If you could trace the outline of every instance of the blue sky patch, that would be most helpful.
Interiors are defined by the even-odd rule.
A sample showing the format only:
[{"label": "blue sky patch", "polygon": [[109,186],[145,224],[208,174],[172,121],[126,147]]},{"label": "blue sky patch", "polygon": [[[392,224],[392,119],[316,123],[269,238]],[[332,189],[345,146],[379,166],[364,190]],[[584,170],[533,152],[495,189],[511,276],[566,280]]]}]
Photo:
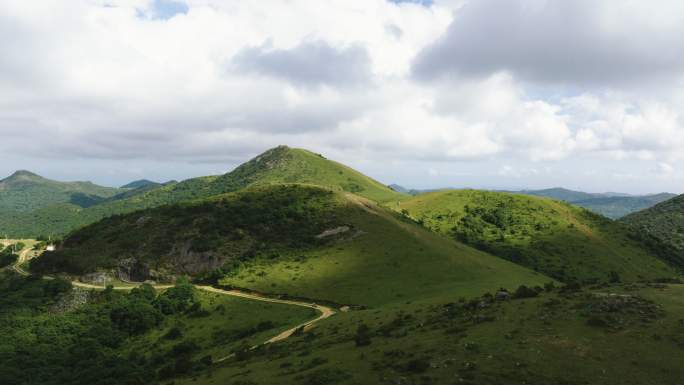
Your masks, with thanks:
[{"label": "blue sky patch", "polygon": [[153,7],[152,13],[154,18],[166,20],[171,18],[180,13],[185,14],[187,13],[189,8],[185,3],[181,1],[165,0],[155,0]]}]

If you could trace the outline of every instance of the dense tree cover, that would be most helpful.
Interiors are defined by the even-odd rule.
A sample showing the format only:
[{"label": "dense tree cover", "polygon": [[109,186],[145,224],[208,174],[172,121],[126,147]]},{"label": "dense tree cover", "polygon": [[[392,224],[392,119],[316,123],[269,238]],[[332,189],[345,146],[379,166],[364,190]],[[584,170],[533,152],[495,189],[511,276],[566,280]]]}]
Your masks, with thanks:
[{"label": "dense tree cover", "polygon": [[17,260],[18,256],[14,252],[13,246],[4,247],[0,244],[0,268],[8,266],[14,264]]},{"label": "dense tree cover", "polygon": [[[66,311],[57,309],[73,295],[70,282],[59,279],[48,280],[31,277],[26,278],[6,273],[0,277],[0,332],[3,336],[0,346],[0,383],[7,385],[33,383],[63,385],[74,384],[145,384],[159,377],[166,377],[206,366],[209,362],[193,361],[191,356],[184,353],[189,348],[180,346],[166,356],[154,360],[122,353],[121,347],[130,339],[145,333],[168,318],[191,309],[196,301],[193,286],[183,282],[159,296],[151,286],[144,286],[125,294],[110,289],[102,292],[92,292],[88,304]],[[178,357],[182,357],[182,362],[177,363]],[[180,345],[190,343],[181,340]],[[177,365],[181,371],[175,371]],[[174,368],[170,371],[168,365]]]},{"label": "dense tree cover", "polygon": [[620,220],[633,228],[636,236],[643,238],[650,243],[667,245],[671,250],[669,250],[684,259],[684,194],[669,200],[648,209],[635,213]]},{"label": "dense tree cover", "polygon": [[[202,255],[220,255],[226,263],[248,260],[258,254],[274,250],[306,248],[327,241],[316,237],[320,232],[338,225],[335,213],[340,205],[339,196],[330,190],[310,186],[290,185],[274,185],[266,187],[251,189],[207,200],[183,204],[170,205],[112,217],[75,232],[66,238],[58,251],[46,253],[31,263],[31,270],[37,273],[67,272],[80,274],[104,267],[115,267],[122,258],[132,258],[153,268],[192,269],[191,262],[184,259],[183,267],[174,266],[175,261],[190,253],[195,253],[198,264]],[[201,266],[194,270],[187,270],[182,272],[196,273],[207,269]]]}]

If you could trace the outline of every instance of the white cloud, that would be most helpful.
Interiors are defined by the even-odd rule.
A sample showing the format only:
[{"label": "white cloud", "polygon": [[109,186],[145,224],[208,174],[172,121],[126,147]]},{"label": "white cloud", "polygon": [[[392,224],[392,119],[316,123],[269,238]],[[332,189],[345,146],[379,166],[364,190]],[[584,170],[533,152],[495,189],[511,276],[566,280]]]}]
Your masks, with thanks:
[{"label": "white cloud", "polygon": [[495,0],[468,1],[456,16],[447,33],[434,44],[427,47],[418,58],[414,68],[416,75],[422,78],[430,78],[446,75],[477,75],[500,71],[509,71],[526,80],[555,83],[586,84],[608,84],[649,81],[684,74],[684,44],[679,38],[684,32],[681,16],[684,11],[684,4],[677,1],[660,1],[656,3],[615,0],[600,1],[588,0],[559,1],[537,0],[500,1]]},{"label": "white cloud", "polygon": [[[246,1],[187,0],[181,12],[160,9],[159,0],[88,0],[27,2],[22,0],[0,2],[0,140],[6,148],[20,147],[34,158],[49,157],[55,162],[98,158],[102,164],[127,161],[208,164],[211,170],[226,168],[268,147],[282,143],[311,148],[347,162],[385,163],[388,159],[412,163],[423,177],[426,169],[446,170],[443,161],[458,164],[461,170],[481,162],[491,162],[489,183],[494,184],[502,165],[512,164],[520,178],[534,178],[541,162],[574,163],[589,158],[635,169],[633,162],[643,162],[646,176],[655,164],[675,164],[684,154],[684,131],[680,111],[684,108],[682,26],[676,17],[682,10],[678,2],[662,2],[657,5],[612,1],[598,5],[587,0],[568,3],[527,0],[506,1],[507,12],[492,12],[502,3],[489,1],[436,0],[431,7],[380,0],[282,0]],[[0,171],[26,167],[5,155]],[[569,175],[586,175],[583,169],[569,170]],[[492,38],[498,30],[506,39]],[[419,176],[411,183],[420,188]]]}]

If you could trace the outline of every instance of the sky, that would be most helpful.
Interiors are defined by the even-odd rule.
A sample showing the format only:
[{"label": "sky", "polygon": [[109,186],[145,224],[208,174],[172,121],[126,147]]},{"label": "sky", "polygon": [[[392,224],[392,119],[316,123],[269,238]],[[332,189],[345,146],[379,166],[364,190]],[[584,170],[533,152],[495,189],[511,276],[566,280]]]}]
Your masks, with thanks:
[{"label": "sky", "polygon": [[0,8],[0,177],[24,168],[57,180],[88,180],[114,187],[142,177],[160,181],[223,173],[267,149],[281,144],[306,148],[349,165],[381,181],[416,188],[457,187],[504,189],[533,189],[559,186],[593,192],[615,191],[633,193],[684,192],[684,30],[684,2],[665,0],[438,0],[424,1],[356,0],[40,0],[2,0]]}]

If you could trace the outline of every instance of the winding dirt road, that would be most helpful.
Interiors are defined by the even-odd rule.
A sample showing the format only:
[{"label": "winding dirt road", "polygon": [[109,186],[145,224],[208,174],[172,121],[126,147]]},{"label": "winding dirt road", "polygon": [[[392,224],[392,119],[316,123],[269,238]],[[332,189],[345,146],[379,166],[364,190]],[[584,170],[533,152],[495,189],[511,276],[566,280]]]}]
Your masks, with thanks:
[{"label": "winding dirt road", "polygon": [[[277,299],[251,293],[248,293],[237,290],[225,290],[203,285],[194,285],[197,289],[221,295],[225,295],[258,301],[304,307],[316,310],[319,314],[317,318],[312,319],[286,330],[264,342],[251,348],[255,349],[260,346],[277,342],[287,339],[300,329],[305,331],[310,329],[318,322],[332,316],[336,313],[333,308],[317,304],[290,300]],[[11,268],[18,273],[26,276],[30,274],[22,269],[21,265],[37,254],[32,252],[32,245],[21,251],[16,263]],[[72,285],[85,289],[102,290],[104,286],[85,283],[77,281],[71,281]],[[130,290],[138,285],[130,285],[128,286],[112,286],[116,290]],[[235,354],[231,354],[213,361],[216,363],[221,362],[233,357]],[[156,289],[167,289],[173,287],[173,285],[152,285]]]}]

